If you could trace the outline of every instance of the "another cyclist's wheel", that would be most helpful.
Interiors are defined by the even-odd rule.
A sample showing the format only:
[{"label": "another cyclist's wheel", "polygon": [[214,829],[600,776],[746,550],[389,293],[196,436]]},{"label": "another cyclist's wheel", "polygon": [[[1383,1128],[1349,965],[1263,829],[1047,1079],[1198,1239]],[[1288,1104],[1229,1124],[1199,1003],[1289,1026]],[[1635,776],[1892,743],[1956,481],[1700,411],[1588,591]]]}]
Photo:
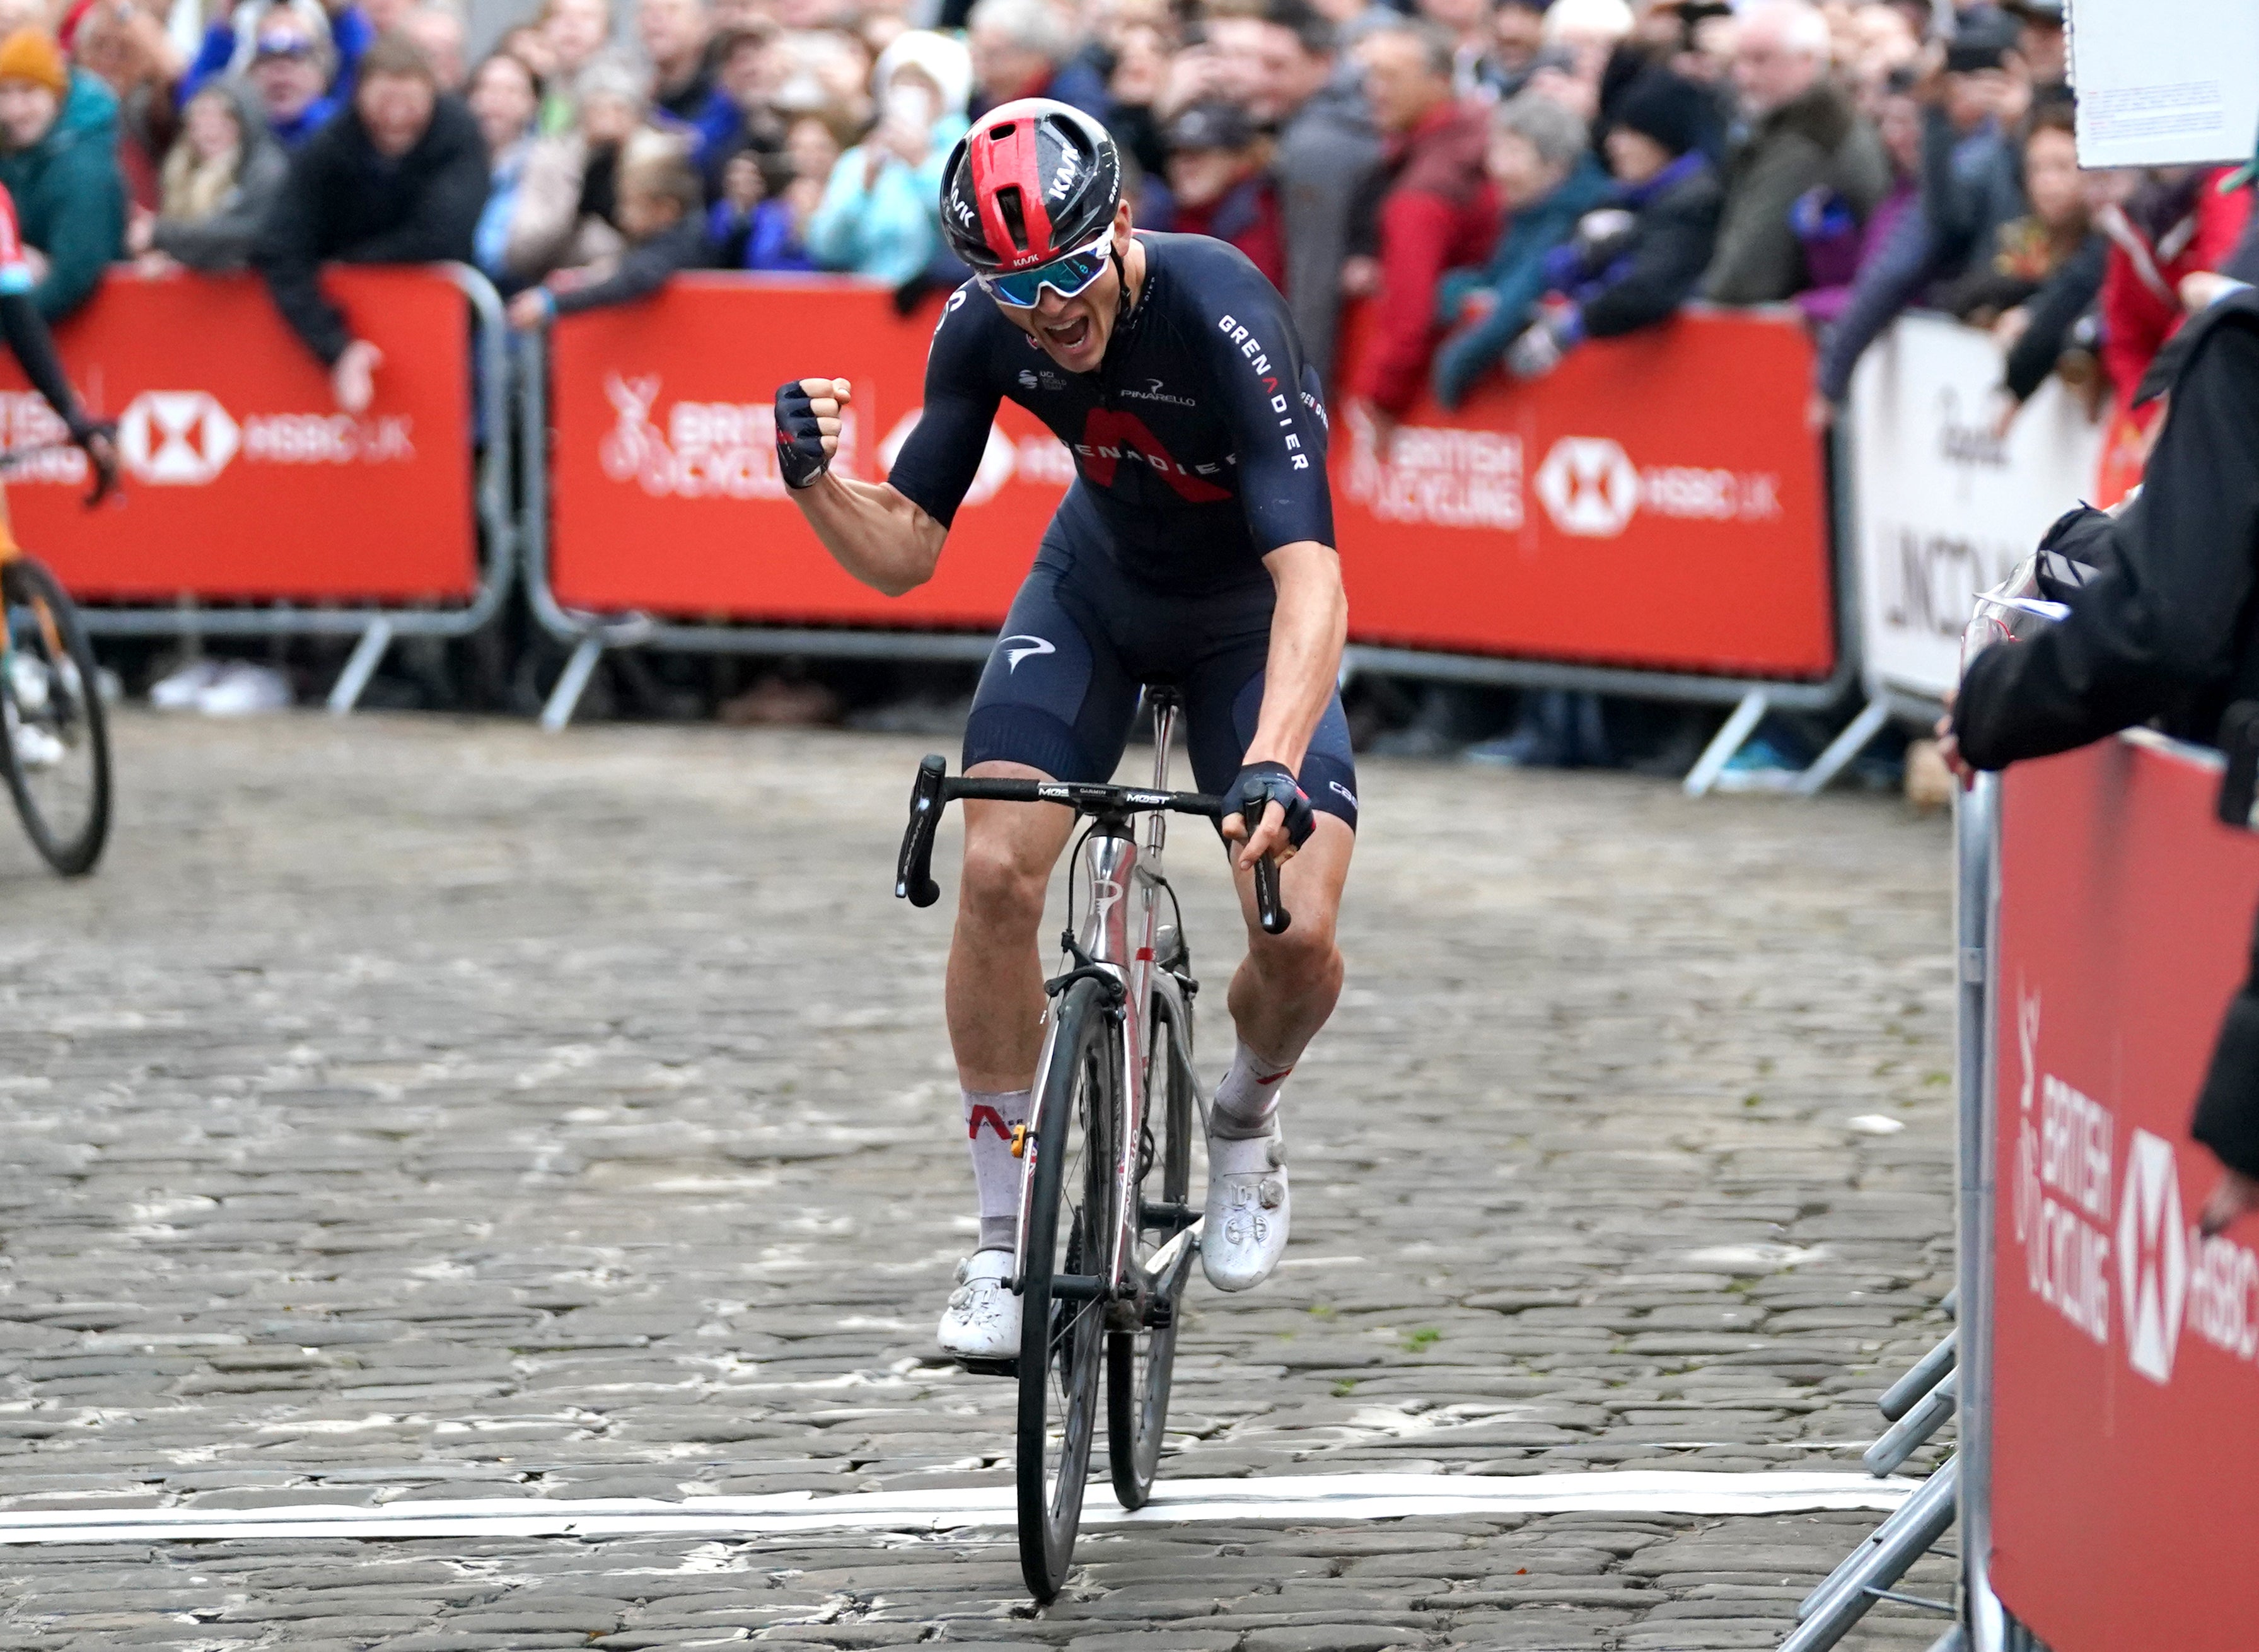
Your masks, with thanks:
[{"label": "another cyclist's wheel", "polygon": [[1113,1158],[1107,1139],[1115,1108],[1115,1028],[1108,998],[1094,981],[1077,982],[1054,1009],[1058,1020],[1052,1057],[1033,1111],[1036,1163],[1029,1201],[1017,1414],[1018,1538],[1023,1576],[1038,1603],[1055,1598],[1069,1570],[1082,1506],[1098,1412],[1106,1309],[1097,1292],[1105,1271],[1104,1250],[1115,1227],[1110,1211]]},{"label": "another cyclist's wheel", "polygon": [[91,871],[107,839],[110,789],[110,758],[96,662],[75,609],[50,573],[35,560],[19,557],[0,564],[0,600],[6,615],[7,646],[0,653],[0,765],[33,845],[55,871],[68,876]]},{"label": "another cyclist's wheel", "polygon": [[[1118,1500],[1128,1510],[1141,1507],[1151,1495],[1165,1428],[1179,1307],[1195,1254],[1188,1243],[1146,1307],[1137,1328],[1111,1330],[1108,1345],[1108,1445],[1112,1481]],[[1147,1113],[1139,1158],[1139,1217],[1135,1255],[1141,1264],[1174,1237],[1198,1214],[1187,1208],[1195,1080],[1172,1039],[1168,1000],[1156,994],[1148,1048]]]}]

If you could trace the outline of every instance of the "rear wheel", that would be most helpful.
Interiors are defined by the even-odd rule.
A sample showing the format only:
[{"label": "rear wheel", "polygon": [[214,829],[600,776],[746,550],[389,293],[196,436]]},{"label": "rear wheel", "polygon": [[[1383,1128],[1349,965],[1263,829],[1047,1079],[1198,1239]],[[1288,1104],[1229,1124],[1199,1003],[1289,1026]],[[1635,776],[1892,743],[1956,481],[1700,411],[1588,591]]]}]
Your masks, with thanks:
[{"label": "rear wheel", "polygon": [[1057,1008],[1058,1035],[1035,1109],[1030,1149],[1037,1157],[1029,1200],[1018,1381],[1017,1446],[1018,1538],[1024,1579],[1038,1603],[1054,1599],[1070,1570],[1097,1421],[1106,1306],[1098,1294],[1111,1235],[1112,1157],[1108,1138],[1115,1117],[1115,1026],[1109,1000],[1095,982],[1079,982]]},{"label": "rear wheel", "polygon": [[0,608],[4,608],[8,644],[0,653],[0,767],[34,847],[53,869],[65,875],[81,875],[93,869],[106,843],[110,801],[110,758],[96,661],[75,608],[48,570],[27,557],[0,563]]},{"label": "rear wheel", "polygon": [[[1165,1435],[1179,1308],[1194,1252],[1187,1245],[1151,1299],[1137,1328],[1110,1331],[1108,1345],[1108,1445],[1112,1481],[1118,1500],[1128,1510],[1141,1507],[1150,1498]],[[1194,1079],[1172,1037],[1170,1001],[1156,993],[1148,1047],[1147,1113],[1140,1150],[1139,1216],[1134,1256],[1143,1265],[1198,1214],[1188,1209]]]}]

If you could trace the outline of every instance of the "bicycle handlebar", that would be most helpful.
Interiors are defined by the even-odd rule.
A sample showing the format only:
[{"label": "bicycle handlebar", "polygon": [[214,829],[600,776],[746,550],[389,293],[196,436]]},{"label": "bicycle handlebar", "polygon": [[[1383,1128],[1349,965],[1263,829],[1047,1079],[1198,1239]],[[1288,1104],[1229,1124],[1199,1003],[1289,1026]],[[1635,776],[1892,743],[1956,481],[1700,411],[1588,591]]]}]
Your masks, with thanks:
[{"label": "bicycle handlebar", "polygon": [[[937,902],[940,890],[930,872],[931,853],[942,809],[949,801],[959,799],[1064,804],[1083,815],[1121,817],[1138,812],[1166,812],[1198,815],[1221,823],[1223,800],[1208,794],[1165,792],[1104,784],[1017,780],[948,778],[945,758],[933,753],[922,759],[910,798],[910,815],[899,856],[895,894],[923,908]],[[1255,867],[1254,877],[1258,920],[1265,934],[1284,934],[1293,921],[1281,902],[1278,861],[1266,857]]]}]

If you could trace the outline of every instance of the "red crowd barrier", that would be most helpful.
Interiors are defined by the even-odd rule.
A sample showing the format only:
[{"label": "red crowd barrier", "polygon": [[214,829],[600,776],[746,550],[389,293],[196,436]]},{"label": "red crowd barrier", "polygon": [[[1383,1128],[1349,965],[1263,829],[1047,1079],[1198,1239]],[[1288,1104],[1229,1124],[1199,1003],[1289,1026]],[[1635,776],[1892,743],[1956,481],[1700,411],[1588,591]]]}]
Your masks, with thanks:
[{"label": "red crowd barrier", "polygon": [[2005,1606],[2057,1652],[2122,1652],[2133,1647],[2233,1652],[2252,1645],[2259,1585],[2248,1550],[2259,1520],[2259,1454],[2248,1422],[2259,1398],[2259,1233],[2249,1221],[2208,1242],[2193,1225],[2220,1169],[2189,1137],[2190,1115],[2227,1003],[2242,978],[2259,887],[2259,839],[2216,822],[2217,759],[2139,736],[2011,769],[2003,779],[1995,1005],[1998,1207],[1995,1221],[1991,1583]]},{"label": "red crowd barrier", "polygon": [[[403,603],[469,600],[480,587],[474,517],[470,322],[464,292],[443,269],[337,268],[324,281],[385,358],[373,407],[360,419],[338,414],[326,371],[289,331],[256,278],[110,276],[90,303],[56,331],[62,360],[92,409],[118,419],[129,500],[123,509],[81,510],[87,471],[78,452],[42,453],[7,475],[8,506],[18,538],[49,563],[76,596],[93,602],[318,602]],[[0,431],[11,449],[61,440],[60,424],[10,361],[0,368]]]},{"label": "red crowd barrier", "polygon": [[1336,411],[1333,452],[1337,527],[1358,641],[1773,680],[1826,678],[1837,662],[1828,498],[1820,445],[1803,423],[1812,371],[1811,347],[1800,323],[1771,315],[1691,313],[1640,334],[1580,345],[1550,377],[1529,385],[1493,375],[1452,415],[1422,399],[1407,415],[1385,466],[1364,417],[1351,407]]},{"label": "red crowd barrier", "polygon": [[[1689,317],[1646,338],[1586,346],[1543,385],[1486,389],[1457,417],[1416,409],[1386,466],[1358,418],[1336,417],[1332,467],[1355,641],[1786,680],[1825,678],[1835,659],[1825,491],[1819,447],[1800,422],[1810,356],[1800,329],[1771,317]],[[798,515],[775,471],[769,399],[777,382],[816,371],[851,378],[857,392],[841,465],[849,475],[880,479],[921,409],[926,351],[938,306],[905,320],[881,289],[834,280],[681,278],[652,303],[565,318],[551,332],[550,589],[567,609],[763,623],[992,628],[1001,623],[1072,469],[1068,452],[1031,416],[1007,402],[935,580],[899,602],[879,596],[840,573]]]}]

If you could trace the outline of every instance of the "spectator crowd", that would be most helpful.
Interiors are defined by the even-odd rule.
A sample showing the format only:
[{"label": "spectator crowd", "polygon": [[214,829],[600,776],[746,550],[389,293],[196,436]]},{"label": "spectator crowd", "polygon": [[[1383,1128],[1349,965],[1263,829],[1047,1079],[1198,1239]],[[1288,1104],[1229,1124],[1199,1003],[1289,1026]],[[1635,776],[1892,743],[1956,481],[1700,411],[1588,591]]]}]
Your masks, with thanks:
[{"label": "spectator crowd", "polygon": [[[852,273],[916,296],[955,281],[937,217],[940,167],[970,121],[1009,99],[1047,95],[1096,115],[1120,141],[1140,227],[1209,233],[1235,244],[1286,295],[1308,355],[1383,445],[1423,391],[1445,408],[1550,372],[1586,341],[1664,324],[1685,303],[1797,306],[1819,342],[1809,422],[1834,420],[1861,354],[1906,308],[1944,309],[2003,341],[1998,424],[2058,373],[2112,425],[2111,461],[2136,474],[2155,417],[2136,389],[2179,321],[2259,259],[2245,235],[2250,189],[2217,168],[2080,171],[2060,0],[2004,0],[1952,11],[1927,0],[545,0],[474,58],[459,0],[0,0],[0,169],[36,260],[38,306],[54,320],[87,301],[108,265],[258,271],[350,412],[367,407],[384,364],[315,281],[320,263],[467,260],[488,273],[517,325],[650,293],[681,269]],[[1349,359],[1341,326],[1348,300],[1365,300],[1362,344]]]},{"label": "spectator crowd", "polygon": [[[474,261],[509,297],[516,323],[640,296],[684,268],[853,273],[916,293],[954,280],[937,217],[940,167],[972,118],[1011,98],[1048,95],[1101,117],[1122,146],[1140,225],[1211,234],[1234,243],[1287,295],[1310,357],[1386,439],[1423,389],[1450,408],[1493,382],[1543,376],[1585,340],[1658,324],[1685,303],[1799,305],[1821,342],[1809,417],[1831,421],[1862,352],[1908,306],[1945,308],[2006,345],[2000,422],[2059,368],[2112,417],[2134,465],[2149,421],[2134,395],[2151,357],[2239,251],[2250,196],[2206,168],[2082,174],[2077,164],[2060,0],[2010,0],[1946,13],[1926,0],[546,0],[472,63],[459,0],[0,0],[0,169],[39,260],[38,303],[52,320],[85,303],[108,264],[258,270],[351,410],[366,404],[382,365],[314,281],[320,261]],[[1344,300],[1369,300],[1365,347],[1338,360]]]}]

